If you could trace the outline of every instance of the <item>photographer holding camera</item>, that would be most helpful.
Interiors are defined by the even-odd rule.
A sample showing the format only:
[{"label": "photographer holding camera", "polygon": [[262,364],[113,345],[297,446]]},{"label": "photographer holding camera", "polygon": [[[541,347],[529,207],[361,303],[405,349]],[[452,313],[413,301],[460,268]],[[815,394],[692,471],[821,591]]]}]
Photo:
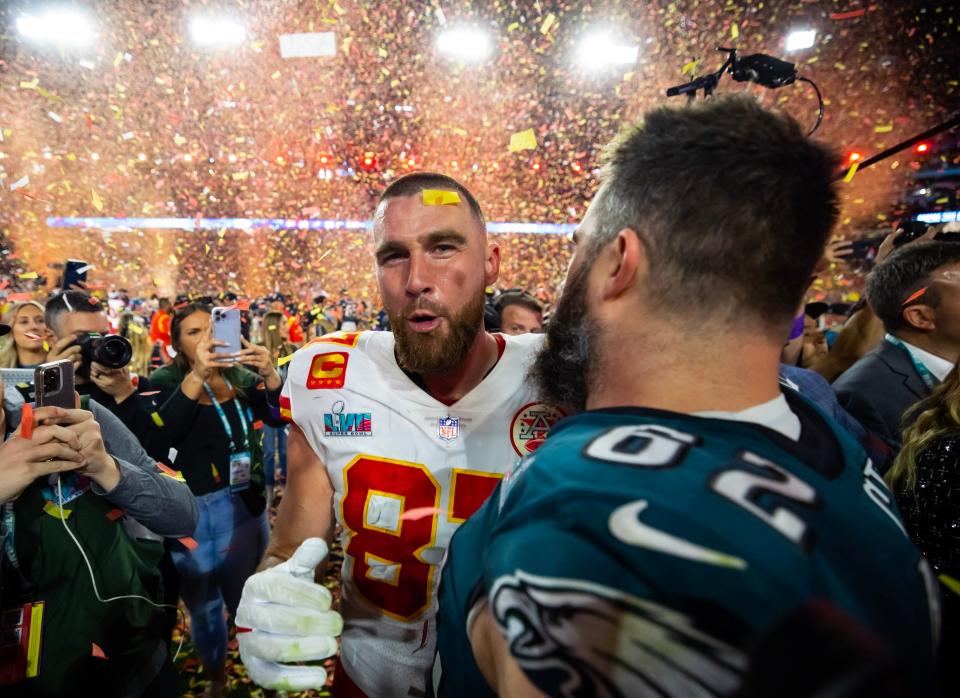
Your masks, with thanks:
[{"label": "photographer holding camera", "polygon": [[110,334],[109,322],[99,300],[80,291],[67,291],[53,297],[47,302],[45,312],[46,324],[56,338],[47,357],[47,361],[69,359],[74,363],[76,389],[82,395],[88,395],[116,415],[135,436],[143,447],[155,460],[164,461],[168,459],[170,444],[163,432],[157,427],[151,414],[155,411],[151,400],[139,397],[139,393],[150,392],[150,385],[145,377],[133,377],[128,368],[133,354],[131,344],[122,337]]}]

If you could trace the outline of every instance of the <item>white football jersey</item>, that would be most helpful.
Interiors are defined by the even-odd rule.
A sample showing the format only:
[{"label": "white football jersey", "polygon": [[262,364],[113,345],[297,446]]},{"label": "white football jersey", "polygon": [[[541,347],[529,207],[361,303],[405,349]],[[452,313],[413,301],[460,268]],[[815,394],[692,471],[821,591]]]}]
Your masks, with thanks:
[{"label": "white football jersey", "polygon": [[501,359],[479,385],[455,404],[448,407],[417,386],[395,361],[393,333],[386,332],[340,333],[314,340],[294,354],[283,390],[281,412],[299,426],[327,469],[335,493],[334,504],[344,551],[341,609],[344,620],[340,664],[353,682],[370,697],[423,695],[434,654],[436,595],[444,552],[456,528],[482,504],[507,470],[544,440],[551,425],[563,415],[557,409],[537,403],[525,379],[526,369],[543,340],[543,335],[506,337]]}]

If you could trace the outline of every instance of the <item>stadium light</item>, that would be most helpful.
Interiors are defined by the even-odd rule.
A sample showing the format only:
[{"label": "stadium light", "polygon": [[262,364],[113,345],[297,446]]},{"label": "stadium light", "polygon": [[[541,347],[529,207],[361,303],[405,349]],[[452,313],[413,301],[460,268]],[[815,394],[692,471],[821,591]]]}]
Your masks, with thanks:
[{"label": "stadium light", "polygon": [[191,38],[197,45],[210,47],[242,44],[246,38],[246,29],[239,21],[224,17],[196,16],[190,20],[190,32]]},{"label": "stadium light", "polygon": [[463,27],[456,27],[444,31],[437,37],[437,49],[442,54],[461,61],[474,63],[482,61],[490,55],[492,49],[489,35],[481,30]]},{"label": "stadium light", "polygon": [[88,15],[77,8],[69,7],[52,7],[39,14],[21,15],[16,22],[19,33],[26,38],[41,43],[54,43],[66,47],[82,47],[91,45],[96,37],[93,23]]},{"label": "stadium light", "polygon": [[785,49],[790,52],[807,49],[813,47],[815,42],[816,34],[816,30],[796,30],[787,35]]},{"label": "stadium light", "polygon": [[639,46],[626,44],[619,42],[611,32],[598,30],[587,35],[580,43],[577,51],[576,62],[581,68],[592,71],[615,65],[626,65],[636,63],[639,53]]}]

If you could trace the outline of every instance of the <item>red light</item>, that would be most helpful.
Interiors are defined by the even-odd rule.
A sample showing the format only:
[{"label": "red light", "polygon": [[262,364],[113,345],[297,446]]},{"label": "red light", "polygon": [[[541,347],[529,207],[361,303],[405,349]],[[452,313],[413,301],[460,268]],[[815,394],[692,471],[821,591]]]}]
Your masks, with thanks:
[{"label": "red light", "polygon": [[930,147],[928,143],[921,142],[915,146],[915,151],[918,153],[924,153],[928,152]]},{"label": "red light", "polygon": [[851,151],[848,155],[848,161],[852,163],[858,161],[862,159],[862,153],[855,151]]},{"label": "red light", "polygon": [[540,162],[534,162],[531,167],[535,172],[536,172],[540,171],[542,166]]},{"label": "red light", "polygon": [[414,167],[416,166],[416,162],[414,158],[409,158],[411,159],[408,159],[407,163],[409,167]]},{"label": "red light", "polygon": [[578,173],[582,171],[582,166],[577,162],[573,162],[571,166],[571,167],[573,171]]},{"label": "red light", "polygon": [[450,164],[452,168],[457,168],[459,163],[455,160],[452,160]]},{"label": "red light", "polygon": [[372,165],[373,161],[372,158],[366,157],[368,158],[364,158],[364,164],[370,166],[368,165]]},{"label": "red light", "polygon": [[328,163],[329,159],[326,155],[322,155],[319,159],[319,162],[324,165]]}]

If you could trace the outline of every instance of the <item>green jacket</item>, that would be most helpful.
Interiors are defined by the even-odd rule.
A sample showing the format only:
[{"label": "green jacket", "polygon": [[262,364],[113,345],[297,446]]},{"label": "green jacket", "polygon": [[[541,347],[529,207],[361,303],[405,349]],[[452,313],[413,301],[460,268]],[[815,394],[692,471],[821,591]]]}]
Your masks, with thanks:
[{"label": "green jacket", "polygon": [[[163,610],[141,599],[129,598],[103,603],[97,599],[86,563],[56,510],[47,505],[50,489],[44,494],[45,479],[38,479],[14,503],[14,544],[20,575],[5,560],[3,606],[7,608],[28,601],[45,602],[42,642],[38,675],[13,686],[0,687],[3,696],[62,696],[76,693],[86,686],[95,687],[96,694],[113,696],[140,695],[168,658]],[[159,542],[131,539],[119,518],[107,515],[115,508],[108,501],[89,490],[63,506],[67,526],[80,543],[91,564],[101,598],[136,595],[161,603],[162,585],[157,566],[164,551]],[[13,581],[20,598],[8,591]]]}]

